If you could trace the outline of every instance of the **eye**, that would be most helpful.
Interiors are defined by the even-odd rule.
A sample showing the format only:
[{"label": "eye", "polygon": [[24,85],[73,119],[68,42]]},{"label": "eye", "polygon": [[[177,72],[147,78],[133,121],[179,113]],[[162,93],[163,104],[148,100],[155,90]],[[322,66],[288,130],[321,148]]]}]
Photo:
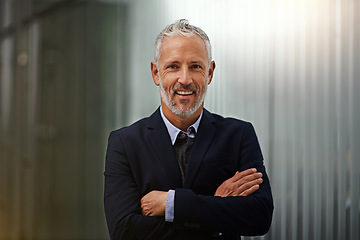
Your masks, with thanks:
[{"label": "eye", "polygon": [[201,65],[195,64],[190,67],[193,69],[200,69],[203,67]]},{"label": "eye", "polygon": [[170,64],[172,65],[169,65],[165,68],[170,69],[176,69],[179,67],[175,64]]}]

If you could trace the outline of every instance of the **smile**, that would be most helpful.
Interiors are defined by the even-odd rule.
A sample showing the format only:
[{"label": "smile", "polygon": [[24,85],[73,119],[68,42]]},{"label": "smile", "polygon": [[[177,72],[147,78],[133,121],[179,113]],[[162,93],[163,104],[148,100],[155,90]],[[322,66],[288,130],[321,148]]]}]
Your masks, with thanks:
[{"label": "smile", "polygon": [[191,95],[195,92],[191,91],[176,91],[176,94],[181,95],[186,95],[184,96],[188,95]]}]

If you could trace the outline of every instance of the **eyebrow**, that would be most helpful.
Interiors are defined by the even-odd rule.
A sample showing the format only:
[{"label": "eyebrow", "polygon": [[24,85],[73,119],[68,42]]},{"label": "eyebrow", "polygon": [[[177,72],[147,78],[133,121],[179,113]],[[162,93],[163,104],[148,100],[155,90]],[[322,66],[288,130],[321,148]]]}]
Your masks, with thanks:
[{"label": "eyebrow", "polygon": [[178,64],[181,62],[174,60],[176,61],[168,61],[163,64],[165,65],[174,64]]},{"label": "eyebrow", "polygon": [[[178,64],[181,62],[176,60],[174,61],[169,61],[164,63],[165,65],[174,64]],[[205,65],[205,63],[203,61],[199,60],[194,60],[196,61],[191,61],[190,64],[196,63]]]},{"label": "eyebrow", "polygon": [[191,64],[195,63],[205,65],[205,63],[203,61],[199,60],[197,61],[192,61],[190,62]]}]

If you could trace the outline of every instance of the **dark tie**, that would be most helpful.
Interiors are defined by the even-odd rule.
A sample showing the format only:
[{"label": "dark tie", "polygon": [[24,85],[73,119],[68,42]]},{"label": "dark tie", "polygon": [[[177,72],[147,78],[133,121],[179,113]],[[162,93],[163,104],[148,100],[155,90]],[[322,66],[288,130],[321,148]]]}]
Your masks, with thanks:
[{"label": "dark tie", "polygon": [[191,150],[193,142],[194,142],[195,138],[191,138],[187,136],[187,134],[183,132],[179,132],[179,133],[175,142],[174,147],[174,148],[176,155],[180,168],[182,176],[182,179],[184,182],[185,172],[187,165],[189,154]]}]

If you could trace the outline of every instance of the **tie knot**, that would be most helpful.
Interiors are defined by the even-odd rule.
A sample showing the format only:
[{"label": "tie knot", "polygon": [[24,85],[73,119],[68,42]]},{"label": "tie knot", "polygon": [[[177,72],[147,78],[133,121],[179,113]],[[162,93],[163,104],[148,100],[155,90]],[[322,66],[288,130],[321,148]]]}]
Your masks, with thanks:
[{"label": "tie knot", "polygon": [[181,131],[181,133],[180,131],[177,137],[179,139],[183,140],[187,138],[187,134],[186,133]]},{"label": "tie knot", "polygon": [[185,140],[190,137],[190,138],[194,138],[196,134],[196,132],[194,128],[195,127],[192,127],[188,128],[188,134],[182,131],[179,132],[177,136],[177,139],[184,140]]}]

